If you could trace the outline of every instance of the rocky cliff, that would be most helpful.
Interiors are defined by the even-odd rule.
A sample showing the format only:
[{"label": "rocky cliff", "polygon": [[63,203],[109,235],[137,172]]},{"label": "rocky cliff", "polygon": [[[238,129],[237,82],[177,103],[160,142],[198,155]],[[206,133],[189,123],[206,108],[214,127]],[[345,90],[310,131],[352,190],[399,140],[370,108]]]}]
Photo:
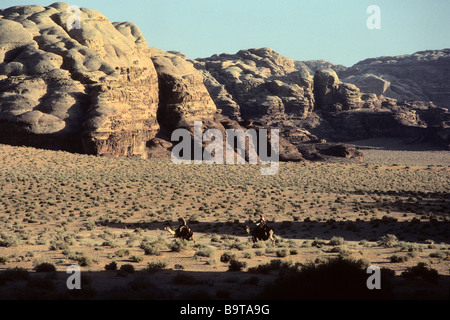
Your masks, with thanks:
[{"label": "rocky cliff", "polygon": [[[415,100],[419,96],[405,92],[404,99],[398,100],[382,94],[389,94],[390,90],[376,90],[368,86],[358,86],[350,82],[357,78],[350,75],[353,71],[343,66],[337,66],[325,61],[294,61],[280,55],[271,49],[258,49],[242,50],[233,55],[227,54],[215,55],[209,58],[197,60],[196,67],[205,74],[205,84],[209,91],[219,110],[228,116],[267,127],[278,127],[285,139],[305,152],[305,147],[300,144],[316,142],[322,139],[337,142],[341,142],[378,137],[400,137],[412,142],[427,141],[436,142],[443,146],[449,146],[449,136],[450,116],[447,109],[437,106],[429,98],[423,101]],[[439,71],[432,67],[428,72],[437,72],[436,78],[441,80],[450,75],[450,62],[445,60],[446,50],[433,56],[443,65]],[[408,67],[397,67],[405,73],[402,79],[407,82]],[[441,101],[448,101],[448,95],[439,95]],[[448,84],[441,84],[443,89]]]},{"label": "rocky cliff", "polygon": [[20,144],[96,154],[112,154],[118,156],[145,156],[145,142],[156,136],[159,128],[156,116],[159,100],[157,73],[152,62],[150,50],[138,28],[131,23],[112,23],[100,13],[89,9],[81,9],[80,14],[82,25],[80,29],[69,27],[66,22],[72,13],[66,3],[56,3],[47,7],[35,6],[21,6],[0,10],[0,55],[1,93],[0,126],[2,143]]},{"label": "rocky cliff", "polygon": [[[171,133],[178,128],[186,128],[192,132],[195,119],[203,121],[203,129],[217,129],[224,133],[227,128],[280,129],[280,159],[295,161],[320,158],[331,155],[361,159],[357,151],[335,146],[338,142],[382,136],[397,136],[419,141],[426,140],[449,144],[449,112],[438,106],[449,100],[445,92],[447,83],[426,85],[418,80],[413,80],[424,89],[420,92],[412,85],[396,99],[388,96],[393,92],[399,93],[397,82],[406,80],[408,72],[419,73],[432,64],[422,82],[431,82],[431,73],[437,73],[438,81],[449,80],[448,51],[423,54],[410,58],[399,58],[393,62],[387,59],[367,60],[350,69],[323,61],[296,61],[282,56],[270,48],[241,50],[235,54],[222,54],[192,61],[179,52],[165,52],[149,46],[137,26],[129,22],[112,23],[100,13],[89,9],[79,10],[81,25],[73,27],[67,23],[74,11],[66,3],[56,3],[47,7],[35,6],[17,6],[0,11],[0,143],[23,145],[99,155],[134,157],[170,157]],[[382,69],[383,64],[390,64],[392,68]],[[396,75],[396,83],[387,73]]]},{"label": "rocky cliff", "polygon": [[339,70],[340,77],[345,81],[357,85],[363,92],[380,94],[403,102],[412,100],[429,102],[433,102],[436,106],[450,108],[450,49],[432,50],[418,52],[408,55],[386,57],[372,58],[364,60],[345,70]]}]

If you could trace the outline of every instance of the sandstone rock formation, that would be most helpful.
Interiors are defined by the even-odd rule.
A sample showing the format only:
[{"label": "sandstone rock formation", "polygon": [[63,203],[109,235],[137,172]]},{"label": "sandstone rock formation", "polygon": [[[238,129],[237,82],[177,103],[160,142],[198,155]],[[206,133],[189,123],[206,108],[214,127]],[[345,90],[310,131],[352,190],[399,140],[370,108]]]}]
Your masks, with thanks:
[{"label": "sandstone rock formation", "polygon": [[273,50],[268,48],[241,50],[236,55],[223,54],[204,59],[198,59],[197,68],[208,74],[207,79],[215,78],[205,83],[212,94],[213,99],[219,96],[218,106],[227,116],[235,116],[236,112],[240,112],[240,116],[246,120],[253,119],[261,120],[264,116],[279,117],[293,117],[306,118],[314,107],[313,80],[307,69],[302,70],[296,69],[294,61],[280,55]]},{"label": "sandstone rock formation", "polygon": [[56,3],[47,7],[35,6],[19,6],[0,10],[0,48],[1,98],[0,102],[1,142],[59,149],[96,154],[113,154],[117,156],[145,156],[145,142],[155,136],[159,128],[156,117],[159,96],[156,71],[151,60],[150,51],[138,28],[130,22],[113,24],[101,13],[88,9],[80,9],[82,29],[70,28],[66,23],[72,13],[67,3]]},{"label": "sandstone rock formation", "polygon": [[429,102],[433,102],[436,106],[450,108],[450,49],[432,50],[418,52],[408,55],[373,58],[364,60],[345,70],[340,71],[340,77],[346,82],[352,83],[359,87],[363,92],[381,94],[388,97],[393,98],[401,102],[413,100]]},{"label": "sandstone rock formation", "polygon": [[212,120],[217,112],[216,106],[205,86],[202,74],[195,69],[192,62],[188,61],[184,55],[180,53],[176,54],[162,51],[151,47],[152,59],[158,75],[159,83],[159,99],[158,120],[162,128],[166,129],[169,133],[178,127],[192,126],[195,120],[206,122]]},{"label": "sandstone rock formation", "polygon": [[111,22],[99,12],[84,8],[80,10],[80,25],[68,24],[74,9],[64,3],[55,3],[49,6],[17,6],[0,11],[0,143],[29,146],[111,156],[169,158],[174,145],[170,137],[176,128],[184,128],[194,135],[194,120],[202,121],[202,130],[217,129],[225,135],[226,129],[280,129],[280,160],[299,161],[305,159],[322,159],[330,156],[362,160],[362,155],[339,142],[383,136],[403,137],[415,141],[433,141],[448,146],[450,142],[450,118],[448,110],[441,107],[448,100],[449,50],[423,52],[410,56],[369,59],[349,68],[334,65],[322,60],[301,62],[287,58],[268,48],[242,50],[234,54],[222,54],[192,61],[179,52],[166,52],[149,46],[137,26],[129,22]]},{"label": "sandstone rock formation", "polygon": [[337,112],[345,110],[360,109],[362,106],[361,94],[359,89],[354,85],[346,83],[341,83],[336,72],[331,69],[324,69],[316,72],[314,78],[314,87],[317,106],[319,108],[326,112]]},{"label": "sandstone rock formation", "polygon": [[[242,50],[235,54],[222,54],[203,59],[197,59],[195,65],[204,75],[206,87],[221,113],[230,118],[239,121],[247,128],[263,127],[267,129],[279,129],[282,143],[290,143],[294,145],[301,142],[313,140],[317,138],[299,125],[299,121],[306,119],[314,109],[315,103],[313,77],[306,66],[300,67],[291,59],[282,56],[270,48]],[[299,154],[294,155],[293,149],[286,146],[286,150],[291,150],[288,158],[295,159],[300,158]]]},{"label": "sandstone rock formation", "polygon": [[[351,76],[340,80],[339,74],[348,75],[353,71],[343,66],[337,66],[322,60],[300,62],[283,57],[270,49],[258,49],[242,50],[233,55],[227,54],[216,55],[205,59],[199,59],[195,66],[205,74],[205,84],[209,91],[219,110],[228,116],[268,128],[279,127],[282,137],[292,144],[296,145],[301,152],[314,155],[309,145],[306,149],[303,144],[325,139],[331,141],[348,141],[382,136],[403,138],[413,141],[425,141],[438,142],[446,147],[448,143],[449,112],[429,102],[410,101],[418,96],[411,93],[409,102],[395,99],[381,94],[389,92],[390,84],[380,76],[366,75],[360,78],[363,90],[350,82]],[[444,49],[443,53],[435,54],[435,59],[447,66]],[[448,71],[441,78],[449,75]]]}]

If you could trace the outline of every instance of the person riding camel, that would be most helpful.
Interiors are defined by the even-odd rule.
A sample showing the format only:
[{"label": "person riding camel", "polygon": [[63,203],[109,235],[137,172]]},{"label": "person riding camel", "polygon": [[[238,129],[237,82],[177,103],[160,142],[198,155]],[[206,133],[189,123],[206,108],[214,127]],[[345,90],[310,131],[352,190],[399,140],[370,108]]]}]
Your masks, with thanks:
[{"label": "person riding camel", "polygon": [[176,230],[181,233],[184,230],[190,231],[189,227],[187,225],[185,218],[180,218],[179,221],[182,222],[182,226],[181,224],[178,229]]},{"label": "person riding camel", "polygon": [[263,227],[265,224],[266,223],[264,218],[262,214],[260,214],[260,218],[258,222],[256,223],[257,227]]},{"label": "person riding camel", "polygon": [[256,224],[257,228],[259,228],[264,231],[266,232],[268,231],[268,227],[266,223],[266,221],[261,213],[259,221]]}]

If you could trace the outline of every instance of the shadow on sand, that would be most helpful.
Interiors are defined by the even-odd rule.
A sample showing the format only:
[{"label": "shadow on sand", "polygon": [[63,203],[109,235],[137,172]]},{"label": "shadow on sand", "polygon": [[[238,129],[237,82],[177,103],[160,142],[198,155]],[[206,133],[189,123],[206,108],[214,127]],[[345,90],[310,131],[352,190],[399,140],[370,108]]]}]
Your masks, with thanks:
[{"label": "shadow on sand", "polygon": [[[450,221],[440,221],[432,219],[413,219],[409,221],[400,221],[386,216],[381,219],[373,219],[369,221],[355,220],[357,221],[338,221],[331,219],[324,221],[316,221],[306,218],[304,222],[296,221],[268,222],[268,224],[274,231],[275,237],[280,237],[284,239],[330,239],[333,237],[342,237],[348,241],[359,241],[363,240],[372,241],[376,241],[381,237],[387,234],[395,234],[400,241],[423,243],[428,240],[432,240],[436,243],[450,243]],[[245,226],[248,225],[253,229],[252,223],[230,222],[192,222],[188,225],[194,234],[242,236],[249,236],[245,231]],[[138,228],[144,230],[159,230],[164,231],[165,226],[177,227],[180,222],[172,221],[165,222],[115,223],[107,224],[107,227],[133,230]]]},{"label": "shadow on sand", "polygon": [[[166,269],[155,271],[143,270],[128,272],[110,270],[92,272],[81,269],[80,278],[80,289],[68,290],[67,282],[75,284],[73,274],[64,272],[28,272],[18,268],[0,271],[0,300],[158,300],[162,301],[187,300],[233,300],[237,301],[264,300],[326,300],[423,299],[444,300],[449,298],[448,285],[450,278],[442,275],[430,277],[426,274],[394,275],[389,269],[382,269],[381,278],[382,290],[368,290],[366,281],[369,276],[364,268],[352,262],[337,259],[326,265],[317,265],[295,270],[284,267],[282,263],[268,273],[260,273],[252,271],[220,272],[203,272]],[[159,303],[152,306],[160,309],[165,303]]]}]

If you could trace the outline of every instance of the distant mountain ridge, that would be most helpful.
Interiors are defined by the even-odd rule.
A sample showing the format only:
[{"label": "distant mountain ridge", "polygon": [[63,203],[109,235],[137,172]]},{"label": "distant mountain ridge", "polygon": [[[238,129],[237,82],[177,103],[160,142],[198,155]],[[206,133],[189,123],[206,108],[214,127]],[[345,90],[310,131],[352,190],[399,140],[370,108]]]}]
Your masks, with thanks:
[{"label": "distant mountain ridge", "polygon": [[450,109],[450,49],[443,49],[441,50],[432,50],[420,51],[415,53],[395,56],[384,56],[376,58],[369,58],[361,61],[350,67],[334,64],[325,60],[303,61],[295,62],[299,64],[305,64],[314,72],[321,69],[329,68],[334,70],[343,81],[357,85],[364,93],[371,93],[382,94],[389,98],[393,98],[402,101],[419,100],[433,103],[438,106]]}]

